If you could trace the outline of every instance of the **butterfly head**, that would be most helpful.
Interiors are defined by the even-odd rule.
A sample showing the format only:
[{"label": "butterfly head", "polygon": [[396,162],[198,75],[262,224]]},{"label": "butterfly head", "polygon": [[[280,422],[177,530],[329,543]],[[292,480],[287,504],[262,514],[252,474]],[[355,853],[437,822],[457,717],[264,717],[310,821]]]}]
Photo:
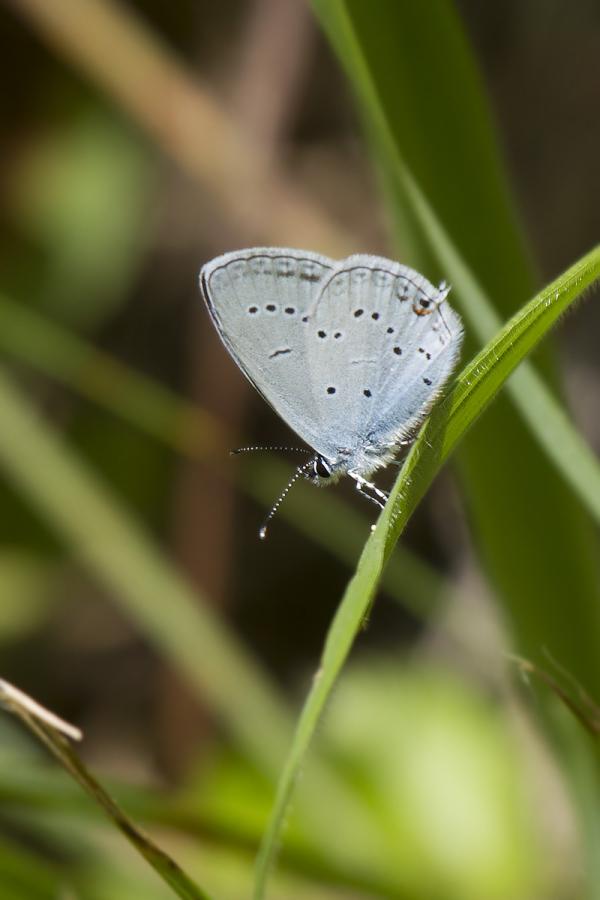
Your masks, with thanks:
[{"label": "butterfly head", "polygon": [[336,483],[343,475],[347,474],[352,464],[348,456],[346,451],[340,451],[336,457],[328,457],[318,453],[310,460],[303,473],[306,479],[319,486],[327,486]]},{"label": "butterfly head", "polygon": [[331,478],[333,469],[330,461],[320,454],[317,454],[312,460],[307,474],[310,479],[318,482],[323,481],[327,481]]}]

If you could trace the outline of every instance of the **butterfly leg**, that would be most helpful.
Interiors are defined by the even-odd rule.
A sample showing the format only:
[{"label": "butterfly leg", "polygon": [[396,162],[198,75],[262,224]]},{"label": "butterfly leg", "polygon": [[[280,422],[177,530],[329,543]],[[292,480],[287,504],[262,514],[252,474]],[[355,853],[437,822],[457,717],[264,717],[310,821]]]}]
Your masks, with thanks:
[{"label": "butterfly leg", "polygon": [[373,503],[380,509],[382,509],[384,504],[380,502],[377,498],[367,492],[363,485],[362,485],[355,481],[355,486],[358,492],[360,493]]},{"label": "butterfly leg", "polygon": [[387,494],[378,488],[372,483],[366,480],[361,476],[354,472],[349,472],[350,477],[352,477],[355,482],[356,489],[362,494],[374,503],[381,509],[383,509],[388,498]]}]

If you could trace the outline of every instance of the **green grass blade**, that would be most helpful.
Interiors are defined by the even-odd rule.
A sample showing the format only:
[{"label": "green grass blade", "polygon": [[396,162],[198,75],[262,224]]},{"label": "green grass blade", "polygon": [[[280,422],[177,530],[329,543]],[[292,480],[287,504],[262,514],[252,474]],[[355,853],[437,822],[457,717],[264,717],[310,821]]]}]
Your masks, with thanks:
[{"label": "green grass blade", "polygon": [[385,565],[416,506],[446,459],[523,359],[535,348],[569,306],[600,277],[600,246],[586,256],[529,302],[464,369],[455,380],[446,396],[433,411],[418,437],[401,471],[375,531],[367,541],[354,576],[349,584],[328,632],[319,668],[299,719],[291,749],[279,783],[273,812],[258,855],[254,898],[262,900],[299,770],[328,698],[371,604]]},{"label": "green grass blade", "polygon": [[[453,299],[467,320],[466,343],[471,352],[493,333],[498,316],[489,316],[495,307],[504,319],[532,293],[530,275],[496,151],[493,131],[474,59],[453,6],[448,0],[410,4],[385,0],[371,5],[355,0],[314,0],[314,7],[353,84],[384,177],[386,196],[397,223],[403,258],[433,275],[438,271],[453,284]],[[457,463],[481,557],[495,587],[520,653],[531,659],[546,644],[592,693],[600,691],[600,657],[597,648],[600,589],[595,534],[581,501],[597,515],[598,481],[592,457],[544,388],[525,372],[470,434],[457,455]],[[573,452],[591,481],[593,497],[569,457]],[[545,418],[548,410],[559,441],[550,440]]]},{"label": "green grass blade", "polygon": [[137,851],[181,900],[210,900],[209,895],[202,890],[185,871],[148,836],[139,830],[134,823],[87,769],[73,749],[67,738],[80,739],[81,735],[74,727],[64,722],[8,683],[0,680],[0,703],[17,717],[46,747],[65,770],[104,812]]}]

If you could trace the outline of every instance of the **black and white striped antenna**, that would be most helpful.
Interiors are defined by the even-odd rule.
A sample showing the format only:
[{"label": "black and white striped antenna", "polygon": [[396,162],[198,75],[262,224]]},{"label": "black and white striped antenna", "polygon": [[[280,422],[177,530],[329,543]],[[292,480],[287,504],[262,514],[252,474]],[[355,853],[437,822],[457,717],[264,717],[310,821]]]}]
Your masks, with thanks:
[{"label": "black and white striped antenna", "polygon": [[272,507],[259,530],[259,536],[261,540],[265,540],[267,535],[267,528],[269,523],[274,516],[284,499],[295,482],[307,472],[314,464],[314,458],[311,458],[308,462],[300,466],[296,469],[294,474]]}]

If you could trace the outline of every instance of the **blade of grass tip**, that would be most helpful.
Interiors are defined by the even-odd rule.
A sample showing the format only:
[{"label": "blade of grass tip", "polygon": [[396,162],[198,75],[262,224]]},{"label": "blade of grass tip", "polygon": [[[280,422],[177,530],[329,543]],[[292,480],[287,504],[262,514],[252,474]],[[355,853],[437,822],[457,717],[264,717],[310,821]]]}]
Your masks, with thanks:
[{"label": "blade of grass tip", "polygon": [[0,679],[0,705],[9,711],[21,716],[26,713],[31,717],[43,723],[51,729],[75,741],[81,741],[83,737],[82,732],[76,727],[65,721],[30,697],[22,691],[3,679]]},{"label": "blade of grass tip", "polygon": [[517,666],[523,676],[528,680],[530,675],[534,676],[544,684],[560,701],[571,713],[585,731],[596,740],[600,735],[600,710],[593,702],[587,693],[577,684],[566,687],[559,682],[558,678],[529,660],[511,654],[508,658]]},{"label": "blade of grass tip", "polygon": [[476,419],[491,401],[515,369],[551,329],[558,319],[600,275],[600,247],[577,263],[524,306],[474,358],[457,377],[446,395],[434,409],[422,429],[408,456],[372,535],[368,538],[355,573],[348,586],[328,631],[320,665],[298,721],[292,745],[279,782],[272,814],[257,857],[254,900],[263,900],[268,877],[275,857],[287,811],[301,764],[336,679],[368,612],[385,565],[412,513],[442,465]]},{"label": "blade of grass tip", "polygon": [[183,900],[210,900],[209,895],[201,889],[179,865],[147,836],[141,832],[85,767],[64,736],[80,741],[82,735],[80,731],[43,707],[27,695],[4,680],[0,680],[0,703],[20,720],[46,747],[66,771],[101,808],[132,845],[146,860],[164,882]]}]

